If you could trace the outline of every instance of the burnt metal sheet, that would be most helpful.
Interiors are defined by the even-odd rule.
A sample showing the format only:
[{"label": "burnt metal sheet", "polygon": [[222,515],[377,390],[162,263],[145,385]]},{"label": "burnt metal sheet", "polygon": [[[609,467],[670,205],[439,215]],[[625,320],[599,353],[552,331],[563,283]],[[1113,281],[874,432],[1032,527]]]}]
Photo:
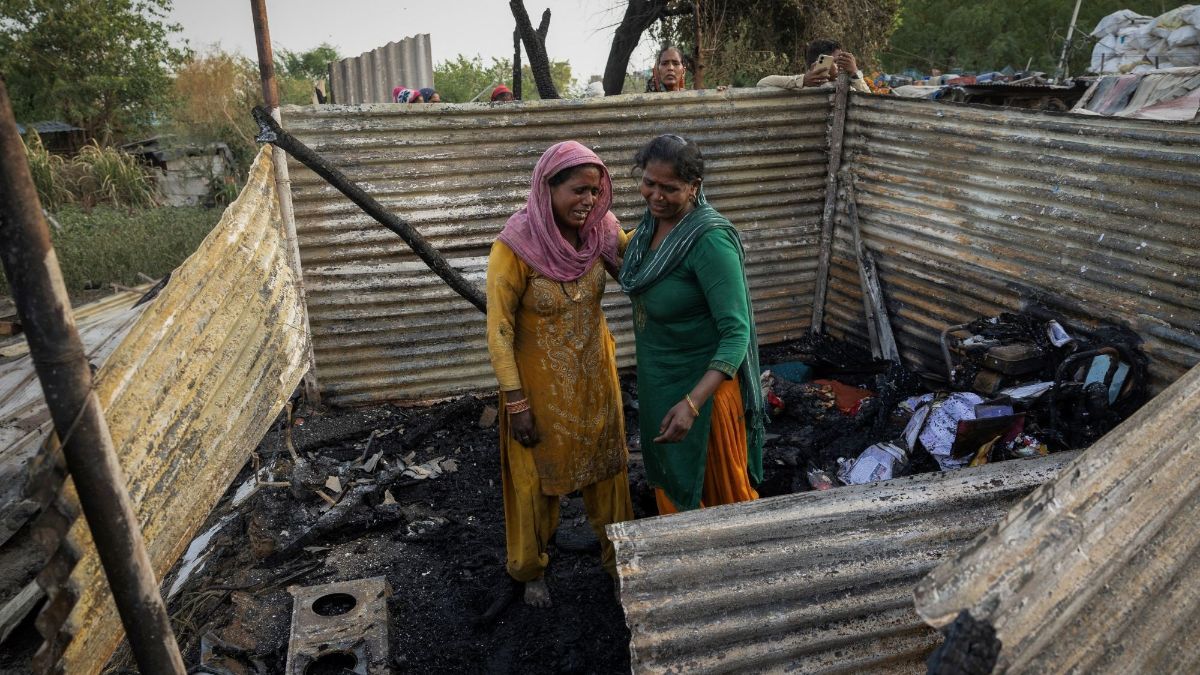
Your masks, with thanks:
[{"label": "burnt metal sheet", "polygon": [[1079,673],[1193,673],[1200,669],[1200,643],[1194,639],[1200,624],[1200,471],[1200,369],[1198,365],[1063,469],[1059,476],[1021,501],[998,525],[933,571],[916,589],[916,606],[921,615],[938,626],[950,622],[959,609],[969,609],[975,618],[992,623],[1003,645],[996,672]]},{"label": "burnt metal sheet", "polygon": [[288,588],[293,596],[292,621],[285,672],[289,675],[303,675],[320,672],[359,673],[363,675],[390,672],[393,665],[389,656],[389,621],[387,603],[392,592],[384,576],[330,583],[314,586]]},{"label": "burnt metal sheet", "polygon": [[[498,104],[388,105],[287,107],[281,114],[288,130],[365,187],[379,201],[407,219],[470,280],[483,286],[488,250],[508,217],[524,203],[533,166],[544,150],[555,142],[574,138],[594,149],[606,162],[614,178],[614,212],[628,230],[638,222],[645,207],[630,171],[635,150],[658,133],[675,132],[695,138],[705,154],[708,198],[742,230],[748,252],[748,270],[761,341],[765,344],[800,335],[810,322],[826,165],[828,93],[749,89]],[[422,400],[495,387],[486,348],[484,317],[431,273],[397,236],[380,226],[305,167],[291,163],[294,204],[318,374],[326,398],[336,404],[361,404],[384,400]],[[633,363],[631,306],[611,282],[604,303],[622,367]]]},{"label": "burnt metal sheet", "polygon": [[[169,283],[140,316],[97,374],[96,387],[156,573],[162,576],[178,558],[300,380],[305,364],[306,335],[303,329],[303,308],[286,257],[269,149],[260,152],[250,172],[246,187],[193,255],[174,272]],[[67,673],[99,673],[123,634],[86,525],[80,518],[68,533],[72,544],[85,554],[71,574],[71,585],[79,597],[63,629],[73,636],[59,664]],[[69,481],[63,492],[66,500],[77,501]]]},{"label": "burnt metal sheet", "polygon": [[[1153,391],[1160,390],[1200,360],[1200,138],[1200,125],[1109,119],[854,95],[848,115],[844,164],[856,177],[863,238],[878,262],[889,311],[904,358],[938,371],[937,335],[943,327],[1001,311],[1016,311],[1034,301],[1086,327],[1099,320],[1126,325],[1145,337]],[[864,338],[861,294],[849,228],[841,218],[838,223],[827,310],[831,332],[862,342]]]},{"label": "burnt metal sheet", "polygon": [[621,600],[630,630],[632,670],[641,673],[700,673],[779,671],[804,673],[925,672],[924,659],[941,639],[914,611],[911,589],[924,574],[999,520],[1015,502],[1058,473],[1077,453],[1064,453],[1043,458],[1003,462],[976,468],[906,477],[880,483],[789,495],[612,525],[607,530],[616,547]]},{"label": "burnt metal sheet", "polygon": [[400,86],[420,88],[434,86],[430,34],[419,34],[396,41],[354,57],[345,58],[329,64],[328,73],[331,101],[338,104],[390,103],[393,87]]}]

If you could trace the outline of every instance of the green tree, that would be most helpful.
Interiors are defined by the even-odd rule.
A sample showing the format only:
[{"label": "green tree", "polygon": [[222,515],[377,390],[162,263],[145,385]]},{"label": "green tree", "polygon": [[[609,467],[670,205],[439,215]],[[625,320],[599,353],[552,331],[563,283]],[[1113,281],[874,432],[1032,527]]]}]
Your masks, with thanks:
[{"label": "green tree", "polygon": [[322,43],[316,47],[305,51],[294,51],[282,49],[276,52],[276,63],[275,68],[278,75],[290,78],[305,78],[309,80],[323,80],[328,76],[328,64],[341,58],[337,48],[327,43]]},{"label": "green tree", "polygon": [[90,136],[104,140],[124,137],[151,125],[168,106],[172,70],[186,60],[188,50],[173,47],[168,40],[181,27],[166,22],[172,0],[0,0],[0,72],[4,73],[17,119],[28,121],[59,119],[81,126]]},{"label": "green tree", "polygon": [[[897,25],[900,0],[823,0],[819,2],[805,2],[801,0],[706,0],[700,4],[700,28],[704,86],[713,87],[718,85],[753,86],[763,75],[800,72],[803,68],[805,47],[812,40],[818,38],[834,38],[857,56],[862,68],[867,71],[876,64],[878,54]],[[689,56],[695,52],[696,23],[694,14],[665,18],[649,31],[659,43],[679,45]],[[689,77],[689,87],[695,82],[694,74]]]},{"label": "green tree", "polygon": [[[944,71],[961,70],[980,72],[1003,69],[1007,65],[1019,70],[1029,64],[1032,69],[1052,74],[1060,56],[1074,4],[1063,0],[1026,0],[1020,3],[985,0],[904,0],[898,29],[893,35],[882,60],[887,71],[896,72],[911,68],[924,73],[935,67]],[[1161,0],[1089,0],[1081,5],[1070,57],[1070,73],[1079,74],[1087,67],[1094,42],[1088,35],[1103,17],[1115,11],[1127,8],[1153,17],[1180,4]]]},{"label": "green tree", "polygon": [[[477,100],[487,101],[490,88],[499,82],[511,87],[512,71],[512,60],[493,58],[490,65],[485,65],[479,55],[472,58],[459,54],[455,59],[444,61],[434,68],[434,82],[443,102],[467,102],[482,91],[489,90]],[[552,78],[561,96],[578,95],[569,62],[552,60],[550,64]],[[528,65],[523,65],[524,100],[535,100],[539,98]]]}]

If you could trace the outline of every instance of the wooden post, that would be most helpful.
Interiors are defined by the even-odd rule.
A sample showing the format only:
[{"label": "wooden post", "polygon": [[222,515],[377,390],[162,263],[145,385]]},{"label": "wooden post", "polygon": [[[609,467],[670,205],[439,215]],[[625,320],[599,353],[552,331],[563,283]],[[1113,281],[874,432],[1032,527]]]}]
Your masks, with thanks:
[{"label": "wooden post", "polygon": [[[184,675],[185,669],[109,431],[94,389],[91,368],[74,321],[74,317],[16,124],[4,81],[0,77],[0,257],[30,349],[30,353],[81,506],[140,672]],[[48,671],[56,666],[61,654],[39,652],[39,665]],[[45,634],[56,635],[60,626],[39,626]],[[55,652],[64,645],[52,639]]]},{"label": "wooden post", "polygon": [[818,333],[824,332],[824,319],[834,236],[834,225],[837,197],[837,176],[841,164],[844,130],[849,94],[849,73],[840,73],[838,78],[833,99],[832,117],[828,135],[829,156],[828,157],[825,202],[822,214],[822,225],[811,330]]},{"label": "wooden post", "polygon": [[[272,152],[276,189],[284,231],[289,266],[294,274],[303,311],[304,332],[310,337],[306,356],[308,368],[303,380],[304,393],[307,400],[318,408],[321,403],[320,387],[318,382],[307,307],[306,294],[291,195],[290,178],[286,153],[277,147]],[[270,37],[265,0],[250,0],[256,40],[261,82],[265,105],[276,122],[281,122],[278,91],[273,62],[273,48]]]},{"label": "wooden post", "polygon": [[855,251],[857,256],[865,310],[868,324],[873,356],[898,363],[901,360],[890,323],[874,258],[863,242],[857,208],[856,193],[853,176],[849,176],[845,179],[847,212],[853,234]]}]

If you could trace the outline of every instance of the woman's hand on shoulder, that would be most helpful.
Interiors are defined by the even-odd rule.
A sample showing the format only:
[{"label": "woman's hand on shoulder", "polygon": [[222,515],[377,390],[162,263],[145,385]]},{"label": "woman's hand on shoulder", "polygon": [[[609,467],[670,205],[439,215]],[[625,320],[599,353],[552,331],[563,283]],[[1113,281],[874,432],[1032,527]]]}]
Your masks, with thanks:
[{"label": "woman's hand on shoulder", "polygon": [[687,401],[683,400],[670,409],[660,424],[659,435],[652,440],[657,443],[676,443],[682,441],[688,434],[696,418],[691,406]]}]

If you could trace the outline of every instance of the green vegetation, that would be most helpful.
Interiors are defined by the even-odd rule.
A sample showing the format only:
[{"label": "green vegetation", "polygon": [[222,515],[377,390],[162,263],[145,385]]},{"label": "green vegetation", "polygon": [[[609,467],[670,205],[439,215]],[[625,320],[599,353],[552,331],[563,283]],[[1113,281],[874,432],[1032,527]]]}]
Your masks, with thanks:
[{"label": "green vegetation", "polygon": [[[52,239],[68,292],[74,295],[84,290],[104,287],[113,283],[129,286],[144,283],[139,273],[158,279],[179,265],[192,253],[221,217],[222,210],[193,207],[159,207],[132,212],[103,205],[89,211],[73,206],[59,211],[53,216],[61,228],[51,227]],[[9,294],[7,283],[0,274],[0,294]]]},{"label": "green vegetation", "polygon": [[131,209],[149,207],[158,203],[156,186],[145,170],[133,157],[114,148],[93,144],[85,146],[73,159],[47,152],[36,132],[30,131],[26,153],[43,208],[53,212],[69,204],[88,209],[101,204]]},{"label": "green vegetation", "polygon": [[[1060,0],[1031,0],[1024,2],[998,2],[990,0],[904,0],[900,16],[901,24],[883,55],[883,63],[891,73],[913,68],[921,72],[936,68],[945,72],[956,69],[979,72],[1002,69],[1010,65],[1015,69],[1025,69],[1027,62],[1033,70],[1053,73],[1061,53],[1074,5]],[[1108,14],[1126,8],[1145,15],[1156,16],[1182,3],[1159,0],[1093,0],[1081,4],[1070,62],[1070,73],[1081,73],[1087,67],[1094,42],[1087,34]]]},{"label": "green vegetation", "polygon": [[21,121],[61,120],[83,127],[89,138],[120,139],[150,127],[168,108],[172,70],[186,61],[187,51],[170,46],[169,37],[181,28],[164,22],[171,6],[170,0],[0,0],[0,72],[4,73],[16,118]]},{"label": "green vegetation", "polygon": [[[753,86],[763,75],[795,73],[803,71],[805,46],[815,38],[830,38],[840,41],[846,49],[856,54],[863,69],[868,71],[876,65],[876,56],[885,46],[896,26],[902,0],[823,0],[819,2],[801,2],[797,0],[707,0],[701,5],[700,27],[705,86],[710,88],[718,85]],[[652,35],[660,44],[675,44],[692,54],[695,45],[696,19],[691,14],[664,20],[650,30]],[[689,87],[694,80],[689,75]]]},{"label": "green vegetation", "polygon": [[[468,58],[460,53],[455,59],[442,62],[435,67],[434,74],[435,87],[444,102],[467,102],[482,91],[487,90],[477,101],[489,101],[490,90],[497,82],[512,87],[512,63],[510,59],[493,58],[490,65],[485,66],[481,57]],[[560,95],[564,97],[580,96],[582,92],[576,91],[576,81],[572,76],[570,64],[566,61],[551,60],[551,76]],[[523,100],[535,100],[539,98],[530,68],[526,63],[522,68]]]}]

